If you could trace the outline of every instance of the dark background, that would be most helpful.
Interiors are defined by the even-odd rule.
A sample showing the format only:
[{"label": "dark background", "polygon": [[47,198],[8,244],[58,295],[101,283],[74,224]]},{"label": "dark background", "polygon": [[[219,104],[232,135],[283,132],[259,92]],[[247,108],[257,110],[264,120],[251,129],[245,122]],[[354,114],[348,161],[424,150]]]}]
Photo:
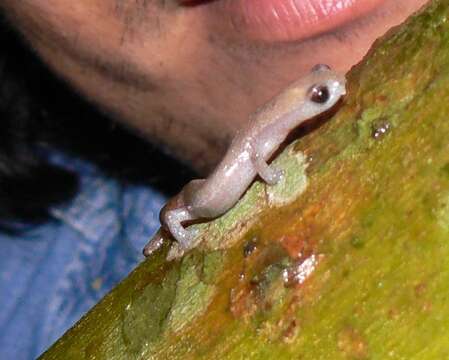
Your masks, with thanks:
[{"label": "dark background", "polygon": [[48,216],[47,207],[59,203],[69,201],[77,191],[78,182],[76,174],[48,163],[46,155],[54,151],[62,151],[68,155],[94,162],[105,172],[123,182],[147,184],[170,196],[176,193],[194,174],[191,170],[160,151],[128,129],[110,119],[85,100],[54,74],[43,64],[32,50],[4,19],[0,19],[0,227],[11,232],[13,222],[38,223],[44,221]]}]

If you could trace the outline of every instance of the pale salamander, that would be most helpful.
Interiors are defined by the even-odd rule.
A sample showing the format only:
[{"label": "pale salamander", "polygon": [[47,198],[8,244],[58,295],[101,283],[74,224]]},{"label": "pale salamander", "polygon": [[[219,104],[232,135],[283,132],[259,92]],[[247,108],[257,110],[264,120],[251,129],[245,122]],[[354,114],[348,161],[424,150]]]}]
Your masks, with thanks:
[{"label": "pale salamander", "polygon": [[[237,133],[223,159],[207,179],[193,180],[185,186],[179,194],[167,203],[161,211],[160,218],[162,227],[169,232],[184,250],[189,249],[196,235],[195,231],[184,227],[183,223],[198,219],[210,219],[220,216],[234,206],[257,176],[270,185],[276,184],[283,176],[282,170],[274,168],[267,163],[274,153],[285,140],[290,132],[308,120],[332,108],[346,92],[346,82],[344,76],[333,71],[326,65],[315,65],[310,74],[294,82],[272,100],[255,112],[252,116],[247,126]],[[160,246],[162,239],[153,238],[144,249],[144,255],[148,256]]]}]

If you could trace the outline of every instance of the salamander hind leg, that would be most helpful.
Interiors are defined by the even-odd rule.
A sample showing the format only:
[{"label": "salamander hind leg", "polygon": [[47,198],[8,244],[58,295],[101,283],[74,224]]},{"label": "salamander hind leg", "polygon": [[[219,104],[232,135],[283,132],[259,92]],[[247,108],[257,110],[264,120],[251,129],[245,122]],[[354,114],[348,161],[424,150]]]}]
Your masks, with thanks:
[{"label": "salamander hind leg", "polygon": [[182,207],[168,210],[164,212],[163,219],[163,224],[169,231],[183,249],[189,249],[194,240],[197,232],[192,229],[186,229],[182,224],[183,222],[195,219],[196,217],[192,215],[187,206]]},{"label": "salamander hind leg", "polygon": [[198,192],[205,181],[204,179],[196,179],[198,180],[193,180],[186,185],[178,196],[171,200],[161,212],[160,217],[161,223],[171,234],[178,242],[183,249],[188,249],[194,241],[196,234],[195,230],[186,228],[183,226],[183,222],[197,219],[199,217],[195,210],[196,199],[198,194]]}]

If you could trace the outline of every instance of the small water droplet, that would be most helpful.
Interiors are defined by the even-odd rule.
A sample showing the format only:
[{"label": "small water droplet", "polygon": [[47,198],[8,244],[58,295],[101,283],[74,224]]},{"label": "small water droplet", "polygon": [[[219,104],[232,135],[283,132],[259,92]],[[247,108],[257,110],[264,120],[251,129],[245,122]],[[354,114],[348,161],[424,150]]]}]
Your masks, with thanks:
[{"label": "small water droplet", "polygon": [[243,252],[245,258],[250,256],[256,249],[257,251],[257,242],[256,238],[254,238],[250,240],[244,245]]},{"label": "small water droplet", "polygon": [[318,262],[318,257],[314,254],[302,261],[297,261],[291,266],[283,270],[282,274],[285,287],[289,287],[302,284],[315,270]]},{"label": "small water droplet", "polygon": [[379,122],[374,123],[372,127],[372,135],[371,135],[373,139],[378,140],[384,137],[390,130],[391,126],[389,122],[385,120],[383,120]]}]

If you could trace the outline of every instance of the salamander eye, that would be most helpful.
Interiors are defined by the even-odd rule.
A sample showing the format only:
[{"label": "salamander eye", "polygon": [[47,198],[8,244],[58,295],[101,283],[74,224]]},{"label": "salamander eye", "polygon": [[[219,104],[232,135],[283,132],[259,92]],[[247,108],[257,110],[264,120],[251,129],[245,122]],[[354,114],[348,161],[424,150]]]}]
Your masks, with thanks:
[{"label": "salamander eye", "polygon": [[324,85],[313,85],[308,91],[309,99],[313,102],[319,104],[323,104],[327,102],[330,98],[330,92],[328,87]]}]

